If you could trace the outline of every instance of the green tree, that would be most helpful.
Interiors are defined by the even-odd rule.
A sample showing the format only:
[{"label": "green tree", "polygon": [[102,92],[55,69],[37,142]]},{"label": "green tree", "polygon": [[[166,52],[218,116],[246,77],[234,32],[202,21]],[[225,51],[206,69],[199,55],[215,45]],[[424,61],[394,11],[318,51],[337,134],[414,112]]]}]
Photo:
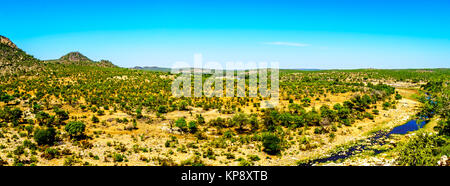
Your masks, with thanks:
[{"label": "green tree", "polygon": [[99,118],[94,115],[93,115],[91,120],[92,120],[93,123],[98,123],[99,122]]},{"label": "green tree", "polygon": [[398,150],[399,154],[399,158],[397,160],[400,165],[407,166],[435,166],[440,157],[446,153],[441,151],[441,147],[446,146],[448,147],[450,144],[446,139],[440,136],[434,134],[422,133],[420,132],[411,139],[405,144],[401,144]]},{"label": "green tree", "polygon": [[70,121],[65,127],[65,131],[68,132],[69,135],[74,138],[80,137],[84,135],[84,133],[86,126],[83,122],[79,121]]},{"label": "green tree", "polygon": [[158,105],[157,112],[160,113],[167,113],[168,111],[168,109],[166,105],[160,105],[159,107]]},{"label": "green tree", "polygon": [[49,114],[43,111],[41,111],[36,114],[36,118],[38,122],[39,125],[49,126],[54,123],[55,118],[56,117],[52,116]]},{"label": "green tree", "polygon": [[187,124],[185,118],[182,117],[175,121],[175,126],[179,128],[184,132],[187,132],[188,131]]},{"label": "green tree", "polygon": [[60,121],[64,121],[69,119],[69,113],[61,109],[58,108],[54,110],[54,111],[56,115]]},{"label": "green tree", "polygon": [[191,133],[196,133],[198,129],[197,125],[195,121],[190,121],[188,125],[189,131]]},{"label": "green tree", "polygon": [[4,120],[6,122],[13,122],[17,123],[22,116],[23,113],[19,108],[15,108],[11,109],[10,107],[6,107],[2,110],[0,110],[0,118]]},{"label": "green tree", "polygon": [[440,121],[437,126],[436,126],[433,128],[439,132],[439,135],[443,135],[450,136],[450,119],[449,119],[445,121]]},{"label": "green tree", "polygon": [[281,151],[281,139],[277,136],[274,134],[267,134],[263,136],[263,145],[264,149],[263,150],[267,153],[271,155],[275,155],[280,153]]},{"label": "green tree", "polygon": [[136,118],[139,119],[143,117],[142,112],[142,110],[140,109],[136,109]]},{"label": "green tree", "polygon": [[306,107],[310,106],[311,100],[310,98],[306,97],[301,100],[303,104],[304,107]]},{"label": "green tree", "polygon": [[197,114],[196,116],[197,122],[199,125],[204,124],[205,124],[205,119],[201,114]]},{"label": "green tree", "polygon": [[188,104],[185,100],[183,100],[179,102],[178,107],[179,110],[187,110]]},{"label": "green tree", "polygon": [[243,113],[237,113],[239,114],[235,114],[230,121],[231,126],[235,126],[237,127],[237,131],[243,131],[244,127],[249,123],[247,115],[246,115]]},{"label": "green tree", "polygon": [[56,132],[55,128],[51,127],[44,129],[39,129],[35,130],[34,135],[34,140],[40,145],[53,145],[53,144],[56,140]]},{"label": "green tree", "polygon": [[254,131],[258,130],[259,128],[259,123],[258,119],[255,115],[251,115],[251,116],[249,120],[251,126],[251,130]]},{"label": "green tree", "polygon": [[398,100],[402,99],[402,96],[400,94],[396,94],[395,97],[396,100]]}]

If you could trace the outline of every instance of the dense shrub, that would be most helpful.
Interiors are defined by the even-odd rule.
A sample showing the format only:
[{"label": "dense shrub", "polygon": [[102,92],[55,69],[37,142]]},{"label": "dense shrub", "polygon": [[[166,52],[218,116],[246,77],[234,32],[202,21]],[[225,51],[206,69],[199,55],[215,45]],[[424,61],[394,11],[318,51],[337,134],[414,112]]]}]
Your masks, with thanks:
[{"label": "dense shrub", "polygon": [[450,136],[450,119],[445,121],[440,121],[436,127],[434,129],[438,131],[439,133],[439,135],[443,135]]},{"label": "dense shrub", "polygon": [[205,119],[201,114],[197,114],[199,115],[196,115],[197,123],[198,124],[203,125],[201,124],[205,124]]},{"label": "dense shrub", "polygon": [[39,125],[49,126],[54,123],[55,118],[56,117],[52,116],[49,114],[43,111],[41,111],[36,114],[36,118],[38,122]]},{"label": "dense shrub", "polygon": [[188,125],[189,131],[191,133],[196,133],[198,129],[197,125],[195,121],[190,121]]},{"label": "dense shrub", "polygon": [[126,160],[126,156],[122,154],[116,153],[113,155],[113,161],[116,162],[121,162],[125,160]]},{"label": "dense shrub", "polygon": [[91,119],[93,123],[99,123],[99,118],[94,115],[93,115]]},{"label": "dense shrub", "polygon": [[183,166],[203,166],[205,165],[203,161],[201,160],[200,156],[194,156],[184,161],[182,161],[180,165]]},{"label": "dense shrub", "polygon": [[157,112],[160,113],[167,113],[168,111],[168,109],[166,105],[160,105],[159,107],[158,105]]},{"label": "dense shrub", "polygon": [[83,122],[79,121],[71,121],[65,126],[65,130],[70,136],[75,138],[80,137],[84,135],[84,133],[86,126]]},{"label": "dense shrub", "polygon": [[35,130],[34,135],[34,140],[40,145],[53,145],[56,139],[56,132],[54,128],[52,127],[50,127],[46,129],[39,129]]},{"label": "dense shrub", "polygon": [[54,111],[56,115],[60,121],[64,121],[69,119],[69,113],[61,109],[58,108],[54,110]]},{"label": "dense shrub", "polygon": [[41,156],[42,157],[46,159],[50,160],[54,158],[57,158],[60,154],[59,150],[54,148],[46,148],[44,152]]},{"label": "dense shrub", "polygon": [[17,123],[20,118],[21,118],[23,113],[19,108],[15,108],[11,109],[10,107],[6,107],[2,110],[0,110],[0,119],[2,119],[6,122],[13,122]]},{"label": "dense shrub", "polygon": [[179,119],[175,121],[175,126],[179,128],[184,132],[187,132],[188,130],[187,124],[185,118],[179,118]]},{"label": "dense shrub", "polygon": [[402,96],[400,94],[396,94],[395,97],[396,100],[398,100],[402,99]]},{"label": "dense shrub", "polygon": [[442,155],[448,155],[450,152],[450,142],[445,138],[437,135],[424,133],[418,133],[413,138],[403,145],[398,149],[399,153],[399,157],[397,161],[400,165],[413,166],[436,166],[439,159]]},{"label": "dense shrub", "polygon": [[273,134],[267,134],[263,136],[263,145],[264,149],[263,150],[267,153],[271,155],[275,155],[280,153],[281,149],[281,139],[277,136]]}]

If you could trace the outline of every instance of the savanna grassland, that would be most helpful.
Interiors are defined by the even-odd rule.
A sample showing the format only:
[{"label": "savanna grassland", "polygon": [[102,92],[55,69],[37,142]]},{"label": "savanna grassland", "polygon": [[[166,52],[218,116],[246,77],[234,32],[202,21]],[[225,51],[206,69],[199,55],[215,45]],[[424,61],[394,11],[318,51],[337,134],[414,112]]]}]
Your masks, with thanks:
[{"label": "savanna grassland", "polygon": [[[326,162],[341,165],[437,165],[442,156],[449,155],[449,84],[450,69],[416,69],[394,70],[363,69],[357,70],[324,70],[316,71],[280,70],[280,104],[273,109],[262,109],[259,104],[267,98],[257,97],[212,98],[206,97],[172,97],[171,83],[179,75],[164,71],[148,71],[117,67],[107,60],[93,61],[77,52],[70,53],[58,59],[45,61],[37,59],[21,50],[10,41],[2,37],[0,52],[0,165],[11,166],[48,165],[52,166],[107,165],[161,165],[165,166],[188,165],[196,166],[209,165],[298,165],[345,148],[380,131],[387,131],[419,116],[427,116],[428,124],[414,134],[398,135],[383,140],[390,141],[386,145],[374,147],[346,160],[337,162]],[[374,149],[383,152],[374,154]]]}]

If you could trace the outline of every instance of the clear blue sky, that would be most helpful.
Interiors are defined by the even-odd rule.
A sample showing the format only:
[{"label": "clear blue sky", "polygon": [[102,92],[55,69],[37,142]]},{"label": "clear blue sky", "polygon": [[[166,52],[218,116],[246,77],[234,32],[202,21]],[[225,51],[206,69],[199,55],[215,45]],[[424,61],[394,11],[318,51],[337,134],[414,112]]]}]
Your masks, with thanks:
[{"label": "clear blue sky", "polygon": [[52,59],[57,58],[71,51],[78,51],[95,60],[107,59],[122,67],[145,66],[157,66],[170,67],[175,61],[184,61],[192,63],[194,53],[202,53],[205,61],[217,61],[223,63],[230,61],[278,61],[281,68],[436,68],[441,67],[450,68],[450,1],[446,0],[399,1],[369,0],[350,1],[346,0],[328,1],[324,0],[294,1],[279,0],[273,1],[260,0],[256,1],[217,0],[205,1],[173,1],[169,0],[153,1],[96,1],[78,0],[50,1],[3,0],[1,4],[0,19],[0,34],[9,38],[27,52],[40,59]]}]

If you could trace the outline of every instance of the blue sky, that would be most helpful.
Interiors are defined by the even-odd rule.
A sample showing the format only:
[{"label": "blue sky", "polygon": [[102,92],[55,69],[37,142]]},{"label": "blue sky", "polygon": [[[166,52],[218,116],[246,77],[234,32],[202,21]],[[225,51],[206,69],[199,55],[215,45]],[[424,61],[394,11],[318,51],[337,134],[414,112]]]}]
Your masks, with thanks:
[{"label": "blue sky", "polygon": [[156,1],[97,1],[77,0],[54,1],[46,0],[37,1],[13,0],[3,0],[0,15],[2,19],[0,26],[0,34],[9,38],[27,52],[40,59],[55,59],[71,51],[78,51],[95,60],[107,59],[122,67],[145,66],[158,66],[169,67],[178,60],[192,63],[194,53],[201,53],[205,61],[215,61],[223,63],[230,61],[254,62],[267,61],[278,61],[281,68],[318,68],[325,69],[348,68],[450,68],[450,0],[406,1],[400,0],[394,1],[370,0],[351,1],[347,0],[333,1],[328,0],[292,1],[281,0],[273,1],[238,1],[234,0],[220,1],[176,1],[172,0]]}]

